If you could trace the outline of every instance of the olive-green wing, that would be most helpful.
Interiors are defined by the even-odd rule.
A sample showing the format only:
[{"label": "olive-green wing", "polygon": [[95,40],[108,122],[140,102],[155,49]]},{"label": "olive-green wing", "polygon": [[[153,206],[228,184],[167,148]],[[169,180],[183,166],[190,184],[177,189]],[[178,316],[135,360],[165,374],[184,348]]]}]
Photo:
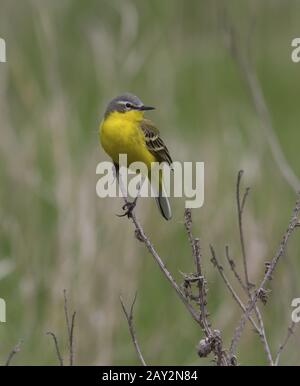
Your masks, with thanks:
[{"label": "olive-green wing", "polygon": [[159,131],[150,120],[144,119],[140,125],[145,137],[146,145],[149,151],[156,157],[159,162],[166,162],[170,165],[172,163],[172,159],[166,146],[160,136]]}]

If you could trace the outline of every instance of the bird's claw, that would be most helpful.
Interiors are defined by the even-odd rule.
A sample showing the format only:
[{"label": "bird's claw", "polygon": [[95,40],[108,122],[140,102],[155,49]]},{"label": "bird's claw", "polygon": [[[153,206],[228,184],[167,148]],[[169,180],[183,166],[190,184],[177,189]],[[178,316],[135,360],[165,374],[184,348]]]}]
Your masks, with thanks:
[{"label": "bird's claw", "polygon": [[116,216],[120,217],[124,217],[126,216],[131,219],[133,211],[136,205],[136,200],[132,201],[134,202],[126,202],[122,207],[122,208],[125,212],[124,214],[118,215]]}]

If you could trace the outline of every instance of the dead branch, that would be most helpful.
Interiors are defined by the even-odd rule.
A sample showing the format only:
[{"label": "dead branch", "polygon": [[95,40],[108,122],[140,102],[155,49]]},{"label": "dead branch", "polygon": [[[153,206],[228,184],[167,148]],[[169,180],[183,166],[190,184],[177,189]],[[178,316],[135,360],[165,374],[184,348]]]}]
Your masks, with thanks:
[{"label": "dead branch", "polygon": [[[241,198],[241,181],[243,174],[243,170],[239,170],[238,174],[236,188],[236,199],[238,216],[239,232],[240,243],[242,252],[242,259],[244,268],[245,278],[245,282],[242,286],[248,297],[250,301],[252,298],[251,289],[254,285],[249,282],[248,270],[247,265],[247,258],[245,244],[245,240],[243,228],[243,214],[246,202],[248,196],[250,191],[249,187],[246,188],[244,193]],[[263,319],[259,309],[257,305],[254,305],[254,310],[259,326],[259,336],[264,348],[268,361],[271,366],[273,365],[273,360],[269,344],[266,335]]]},{"label": "dead branch", "polygon": [[293,334],[296,326],[296,323],[294,322],[292,322],[288,329],[286,336],[283,342],[280,346],[277,352],[276,357],[274,364],[276,366],[280,365],[279,364],[279,361],[282,353],[284,349],[287,345],[290,338]]},{"label": "dead branch", "polygon": [[225,247],[225,255],[229,265],[233,273],[241,287],[247,294],[247,288],[240,276],[238,272],[237,273],[236,265],[234,261],[230,256],[229,250],[229,246],[227,244]]},{"label": "dead branch", "polygon": [[[176,292],[178,296],[185,306],[193,318],[199,325],[200,322],[198,313],[194,309],[185,295],[180,288],[160,257],[156,250],[145,233],[141,225],[137,219],[134,210],[132,210],[129,217],[131,220],[135,228],[135,235],[138,240],[144,243],[147,249],[152,256],[162,272],[168,281]],[[119,184],[123,197],[125,204],[128,204],[129,202],[127,198],[126,191],[124,187],[123,182],[121,178],[119,178]]]},{"label": "dead branch", "polygon": [[259,309],[257,305],[255,305],[254,309],[258,322],[260,329],[259,337],[262,343],[270,366],[273,366],[274,364],[273,360],[272,355],[268,341],[265,330],[263,319]]},{"label": "dead branch", "polygon": [[11,351],[8,356],[6,361],[5,366],[9,366],[10,365],[13,358],[19,351],[20,353],[22,342],[21,340]]},{"label": "dead branch", "polygon": [[197,274],[185,275],[185,282],[190,286],[192,282],[197,282],[198,296],[194,299],[199,304],[200,310],[199,318],[200,324],[206,337],[200,341],[197,347],[198,355],[201,357],[206,357],[210,352],[214,352],[217,365],[228,365],[227,355],[223,347],[220,330],[213,330],[208,319],[209,314],[206,307],[207,303],[206,297],[207,293],[207,283],[202,270],[202,258],[199,238],[194,238],[192,231],[192,220],[191,209],[185,209],[184,218],[184,222],[190,244],[192,249],[192,253]]},{"label": "dead branch", "polygon": [[[253,56],[250,52],[250,41],[248,38],[247,50],[243,50],[242,44],[235,29],[228,16],[226,7],[223,7],[221,17],[222,32],[225,37],[225,43],[233,58],[249,91],[256,112],[261,122],[261,126],[267,140],[274,160],[283,177],[290,186],[297,192],[300,188],[300,180],[289,164],[284,154],[273,128],[271,115],[266,102],[264,95],[251,59]],[[242,224],[239,219],[239,224],[241,239],[242,252],[244,263],[244,267],[246,279],[246,285],[249,290],[249,304],[247,308],[251,311],[254,309],[263,334],[265,335],[263,323],[261,315],[256,303],[259,297],[264,303],[267,301],[268,291],[264,289],[264,283],[262,287],[257,290],[253,297],[250,293],[250,288],[247,281],[247,272],[246,259],[244,255],[245,248],[242,233]],[[242,318],[238,328],[236,330],[232,342],[230,353],[235,345],[235,340],[242,332],[247,318]],[[242,203],[238,202],[239,211],[242,215],[244,205],[248,192],[246,190]],[[273,364],[269,348],[265,336],[265,347],[269,360],[270,364]],[[274,270],[272,268],[269,273]],[[277,263],[275,263],[274,269]]]},{"label": "dead branch", "polygon": [[206,303],[207,305],[206,296],[207,292],[206,283],[205,279],[202,273],[201,261],[202,259],[200,247],[200,241],[198,238],[194,238],[192,234],[192,217],[190,209],[185,209],[184,217],[185,221],[184,222],[188,237],[192,250],[192,254],[194,259],[194,263],[196,268],[196,277],[194,274],[192,278],[196,279],[198,290],[198,301],[200,308],[200,315],[199,315],[201,326],[207,336],[211,335],[210,324],[208,320],[208,313],[206,309]]},{"label": "dead branch", "polygon": [[[75,322],[76,314],[75,310],[72,314],[71,319],[70,321],[68,302],[67,295],[65,288],[63,292],[64,294],[64,309],[65,319],[67,330],[68,343],[69,359],[69,365],[73,367],[74,361],[74,334]],[[56,334],[49,330],[46,334],[52,337],[57,357],[60,365],[63,366],[64,364],[62,356],[59,348],[58,339],[56,335]]]},{"label": "dead branch", "polygon": [[66,291],[64,288],[64,308],[66,323],[68,336],[69,356],[69,362],[70,366],[73,366],[74,358],[74,330],[76,313],[75,311],[72,313],[71,322],[69,316],[68,303]]},{"label": "dead branch", "polygon": [[55,334],[53,332],[49,331],[46,334],[51,336],[53,340],[54,345],[56,352],[56,353],[60,366],[64,366],[62,355],[61,355],[59,347],[57,338]]},{"label": "dead branch", "polygon": [[[224,350],[220,331],[212,329],[208,317],[206,295],[207,289],[202,267],[202,258],[199,239],[194,237],[192,233],[192,218],[190,209],[185,211],[184,222],[188,237],[192,250],[196,272],[189,274],[183,274],[184,278],[183,291],[179,286],[167,268],[156,250],[145,233],[135,214],[134,207],[126,214],[134,226],[134,233],[138,240],[144,243],[147,249],[193,318],[201,327],[205,336],[199,343],[197,347],[198,355],[203,358],[214,352],[217,365],[227,366],[236,365],[235,351],[247,319],[251,322],[255,330],[258,334],[265,350],[269,364],[274,365],[272,355],[266,335],[263,319],[257,304],[258,299],[266,300],[268,289],[265,288],[267,281],[271,279],[272,274],[279,260],[284,253],[289,239],[294,229],[299,226],[300,198],[300,193],[287,230],[274,257],[268,265],[264,276],[257,290],[251,292],[253,285],[249,280],[245,242],[243,230],[243,214],[249,191],[248,187],[242,196],[240,186],[243,172],[239,171],[237,181],[236,192],[239,232],[242,254],[242,260],[244,269],[245,283],[236,269],[235,262],[229,257],[229,248],[226,246],[226,257],[232,271],[248,298],[247,306],[244,304],[237,294],[224,273],[222,267],[217,258],[213,247],[211,247],[212,261],[217,268],[225,284],[233,297],[243,312],[240,320],[234,332],[230,347],[229,354]],[[121,298],[122,307],[127,319],[132,339],[139,357],[140,350],[133,329],[133,309],[135,298],[130,313],[128,313]],[[119,177],[119,184],[126,206],[130,204],[126,196],[122,180]],[[191,303],[196,302],[200,309],[199,314]],[[192,292],[194,283],[197,287],[197,296]],[[251,315],[254,311],[257,321]]]},{"label": "dead branch", "polygon": [[[212,256],[211,261],[216,268],[217,268],[219,273],[225,284],[232,296],[244,313],[246,310],[246,308],[242,301],[233,288],[229,280],[225,274],[224,271],[223,267],[220,263],[217,257],[214,249],[212,245],[210,245],[211,254]],[[262,334],[259,328],[253,318],[249,315],[249,320],[258,334]]]},{"label": "dead branch", "polygon": [[251,287],[251,285],[249,281],[248,268],[245,245],[243,230],[243,212],[247,197],[249,193],[250,188],[248,187],[245,191],[243,195],[242,200],[241,199],[240,185],[243,172],[241,169],[238,174],[236,189],[236,196],[238,215],[239,233],[240,237],[240,241],[242,252],[243,263],[245,279],[246,287],[249,291]]},{"label": "dead branch", "polygon": [[282,238],[282,240],[274,256],[269,264],[264,276],[260,284],[249,301],[246,310],[243,314],[235,330],[234,335],[232,339],[230,350],[230,354],[234,355],[236,348],[238,342],[240,338],[245,325],[245,322],[248,318],[251,312],[255,307],[258,300],[262,298],[265,302],[268,291],[265,287],[267,283],[272,277],[272,275],[280,259],[284,254],[286,250],[289,240],[292,234],[297,227],[299,220],[298,218],[300,210],[300,193],[299,191],[297,200],[293,210],[292,215],[289,222],[288,227]]},{"label": "dead branch", "polygon": [[[134,232],[137,239],[145,244],[146,248],[152,256],[167,280],[171,285],[186,308],[193,318],[204,330],[206,336],[205,340],[206,340],[205,344],[207,347],[207,352],[214,352],[216,359],[216,364],[224,366],[229,365],[226,352],[223,349],[222,341],[220,331],[211,329],[207,319],[208,314],[205,309],[206,300],[205,299],[204,279],[202,275],[200,258],[201,260],[199,240],[192,237],[191,232],[190,235],[192,242],[192,247],[194,260],[197,272],[194,276],[197,276],[199,294],[200,314],[196,311],[190,301],[189,297],[184,293],[171,274],[165,265],[163,261],[145,233],[140,223],[137,219],[133,208],[128,214],[128,217],[132,222],[135,228]],[[119,174],[118,178],[119,185],[125,204],[126,205],[130,205],[122,179]],[[188,226],[190,228],[192,223],[191,218],[191,213],[188,215],[190,223]]]},{"label": "dead branch", "polygon": [[138,357],[140,361],[143,366],[147,366],[147,365],[144,359],[140,348],[136,337],[133,321],[133,315],[134,307],[136,300],[137,296],[137,292],[135,295],[132,303],[129,312],[127,311],[122,298],[120,295],[120,300],[123,311],[127,320],[128,325],[131,337]]}]

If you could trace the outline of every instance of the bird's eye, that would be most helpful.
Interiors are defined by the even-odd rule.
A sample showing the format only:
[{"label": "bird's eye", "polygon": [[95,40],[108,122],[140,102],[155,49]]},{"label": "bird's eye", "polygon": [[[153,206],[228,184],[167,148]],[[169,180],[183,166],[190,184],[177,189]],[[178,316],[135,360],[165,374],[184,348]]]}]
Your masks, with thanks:
[{"label": "bird's eye", "polygon": [[134,106],[130,103],[128,101],[125,105],[126,108],[129,109],[133,107]]}]

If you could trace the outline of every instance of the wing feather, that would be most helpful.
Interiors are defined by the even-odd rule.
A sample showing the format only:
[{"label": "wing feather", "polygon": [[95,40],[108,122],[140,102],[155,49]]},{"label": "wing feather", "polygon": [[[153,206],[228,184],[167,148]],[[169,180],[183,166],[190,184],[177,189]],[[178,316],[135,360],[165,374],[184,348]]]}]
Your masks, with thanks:
[{"label": "wing feather", "polygon": [[144,119],[141,123],[141,128],[144,134],[145,138],[146,145],[148,149],[152,154],[156,156],[159,162],[167,162],[170,166],[172,163],[172,159],[169,153],[168,149],[160,136],[159,131],[150,120]]}]

